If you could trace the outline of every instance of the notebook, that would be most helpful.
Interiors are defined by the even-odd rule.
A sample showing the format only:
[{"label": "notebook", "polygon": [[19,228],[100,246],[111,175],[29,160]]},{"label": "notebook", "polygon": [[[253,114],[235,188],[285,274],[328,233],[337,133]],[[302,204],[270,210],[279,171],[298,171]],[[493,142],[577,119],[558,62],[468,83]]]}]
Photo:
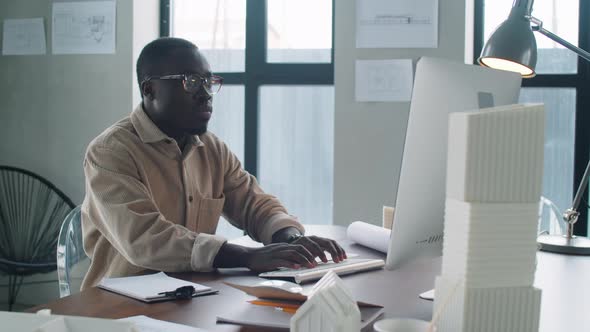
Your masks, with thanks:
[{"label": "notebook", "polygon": [[274,271],[266,272],[259,274],[260,277],[267,278],[275,278],[292,280],[297,283],[301,283],[321,279],[328,271],[332,270],[338,275],[345,275],[370,270],[381,269],[385,264],[382,259],[366,259],[350,258],[342,262],[336,263],[330,261],[326,263],[319,263],[317,267],[312,268],[292,269],[284,268]]},{"label": "notebook", "polygon": [[107,290],[145,302],[153,302],[174,299],[174,297],[162,295],[158,293],[173,291],[179,287],[188,286],[192,286],[196,289],[192,297],[217,293],[218,291],[207,286],[175,278],[170,277],[163,272],[148,275],[114,278],[103,278],[97,287]]}]

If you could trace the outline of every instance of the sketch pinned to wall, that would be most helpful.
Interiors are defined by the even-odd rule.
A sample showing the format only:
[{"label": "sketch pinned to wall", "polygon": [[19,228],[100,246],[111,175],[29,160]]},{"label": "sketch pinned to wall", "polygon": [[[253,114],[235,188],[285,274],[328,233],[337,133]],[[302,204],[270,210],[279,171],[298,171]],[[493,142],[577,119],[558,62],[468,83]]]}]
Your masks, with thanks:
[{"label": "sketch pinned to wall", "polygon": [[357,0],[356,35],[356,48],[438,48],[438,0]]},{"label": "sketch pinned to wall", "polygon": [[115,53],[116,31],[116,1],[94,1],[92,2],[59,2],[53,3],[52,22],[52,54],[110,54]]},{"label": "sketch pinned to wall", "polygon": [[410,102],[413,85],[413,68],[411,59],[393,59],[391,60],[357,60],[355,68],[355,96],[357,102]]},{"label": "sketch pinned to wall", "polygon": [[35,55],[46,54],[46,42],[43,18],[33,18],[29,19],[4,19],[3,30],[2,55]]}]

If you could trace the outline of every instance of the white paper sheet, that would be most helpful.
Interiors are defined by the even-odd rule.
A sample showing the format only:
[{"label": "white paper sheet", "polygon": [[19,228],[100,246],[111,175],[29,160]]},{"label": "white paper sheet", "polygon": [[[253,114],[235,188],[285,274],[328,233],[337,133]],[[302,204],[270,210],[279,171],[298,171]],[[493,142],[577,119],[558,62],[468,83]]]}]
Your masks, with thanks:
[{"label": "white paper sheet", "polygon": [[134,326],[138,332],[191,332],[206,331],[201,329],[185,325],[173,323],[165,321],[155,319],[142,315],[133,316],[121,319],[118,321],[130,322],[134,324]]},{"label": "white paper sheet", "polygon": [[2,55],[33,55],[46,54],[46,42],[43,18],[33,18],[31,19],[8,19],[4,20],[3,29],[3,34]]},{"label": "white paper sheet", "polygon": [[436,48],[438,44],[438,0],[357,0],[356,36],[356,48]]},{"label": "white paper sheet", "polygon": [[348,239],[356,243],[372,249],[374,249],[387,254],[391,232],[391,230],[363,222],[359,221],[356,221],[347,227],[347,235]]},{"label": "white paper sheet", "polygon": [[355,99],[359,102],[407,102],[411,100],[412,89],[413,85],[413,68],[411,59],[392,59],[390,60],[357,60],[355,68]]},{"label": "white paper sheet", "polygon": [[57,2],[53,3],[52,21],[52,54],[110,54],[115,53],[116,19],[116,1],[92,1],[90,2]]}]

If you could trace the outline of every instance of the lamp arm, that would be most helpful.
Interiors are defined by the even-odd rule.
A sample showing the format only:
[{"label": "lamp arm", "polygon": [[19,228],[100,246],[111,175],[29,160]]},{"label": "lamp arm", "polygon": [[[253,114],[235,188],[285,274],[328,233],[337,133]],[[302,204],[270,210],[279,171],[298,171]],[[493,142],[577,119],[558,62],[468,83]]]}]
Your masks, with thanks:
[{"label": "lamp arm", "polygon": [[577,191],[572,205],[571,210],[578,211],[578,208],[581,202],[582,196],[584,193],[588,183],[588,179],[590,176],[590,161],[587,165],[584,173],[579,187]]},{"label": "lamp arm", "polygon": [[572,44],[548,30],[543,27],[543,22],[532,16],[528,15],[524,17],[534,24],[535,24],[532,28],[533,31],[537,31],[542,34],[572,51],[584,59],[590,62],[590,53]]}]

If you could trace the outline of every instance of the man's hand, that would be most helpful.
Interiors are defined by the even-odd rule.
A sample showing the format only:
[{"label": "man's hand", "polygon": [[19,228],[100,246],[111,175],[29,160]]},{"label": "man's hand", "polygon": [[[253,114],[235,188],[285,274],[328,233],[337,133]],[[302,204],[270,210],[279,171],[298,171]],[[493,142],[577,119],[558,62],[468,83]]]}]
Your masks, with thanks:
[{"label": "man's hand", "polygon": [[[246,267],[253,271],[259,272],[263,272],[275,270],[280,267],[284,267],[297,269],[303,267],[312,268],[317,266],[315,258],[319,257],[324,263],[329,262],[324,252],[329,252],[334,262],[338,263],[347,258],[345,251],[336,241],[330,239],[314,236],[301,236],[301,233],[295,227],[290,227],[279,230],[275,233],[272,238],[273,243],[260,248],[250,248],[228,243],[223,244],[214,260],[213,267],[221,268]],[[297,238],[290,243],[284,242],[293,237]]]},{"label": "man's hand", "polygon": [[302,246],[312,253],[314,257],[319,257],[324,263],[329,262],[325,254],[326,251],[330,253],[334,262],[338,263],[342,261],[347,258],[346,254],[344,250],[336,241],[329,239],[316,236],[303,236],[292,242],[291,244],[297,244]]},{"label": "man's hand", "polygon": [[280,267],[285,267],[297,269],[303,267],[313,268],[317,265],[315,258],[304,246],[296,244],[279,243],[266,245],[267,246],[256,248],[251,248],[233,244],[227,242],[223,244],[214,260],[213,266],[217,268],[223,268],[246,267],[255,272],[263,272],[275,270]]},{"label": "man's hand", "polygon": [[302,245],[282,243],[277,243],[275,244],[271,244],[258,248],[249,248],[249,252],[246,256],[245,262],[247,267],[251,270],[257,272],[263,272],[275,270],[280,267],[286,267],[296,269],[303,267],[312,268],[317,266],[314,255]]},{"label": "man's hand", "polygon": [[[299,244],[306,248],[315,257],[319,257],[324,263],[328,262],[325,252],[329,252],[334,262],[338,263],[347,258],[345,251],[336,241],[330,239],[314,236],[302,236],[298,229],[293,227],[288,227],[280,230],[273,234],[272,239],[273,243],[288,242],[291,244]],[[293,242],[290,241],[291,238],[297,238]]]}]

